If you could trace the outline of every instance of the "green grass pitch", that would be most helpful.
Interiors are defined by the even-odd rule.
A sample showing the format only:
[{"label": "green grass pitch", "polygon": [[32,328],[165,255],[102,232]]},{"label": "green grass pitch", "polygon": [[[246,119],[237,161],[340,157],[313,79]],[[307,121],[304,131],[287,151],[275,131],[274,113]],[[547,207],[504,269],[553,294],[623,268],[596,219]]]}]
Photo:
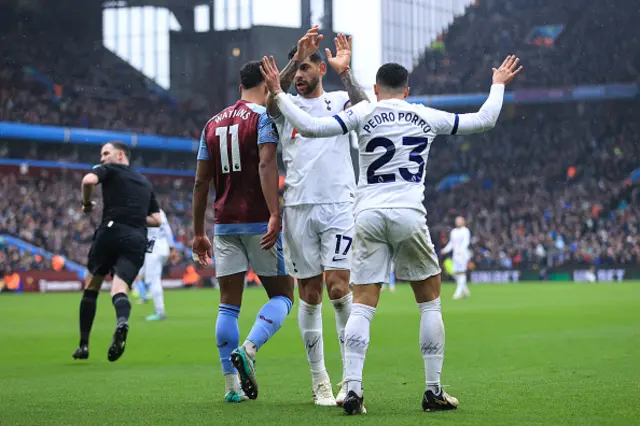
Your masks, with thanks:
[{"label": "green grass pitch", "polygon": [[[310,376],[297,325],[297,303],[279,334],[258,353],[259,399],[236,405],[222,403],[223,385],[214,337],[218,298],[217,290],[167,291],[168,322],[147,323],[144,319],[152,307],[134,305],[127,349],[120,361],[110,364],[105,357],[116,320],[108,294],[101,294],[92,339],[90,360],[73,362],[71,355],[77,344],[77,319],[80,294],[42,294],[0,295],[0,425],[290,425],[334,425],[338,424],[403,425],[427,424],[434,425],[611,425],[640,424],[640,282],[613,284],[574,284],[544,283],[473,286],[470,300],[451,301],[452,285],[443,288],[443,309],[447,333],[443,385],[461,401],[459,410],[445,413],[422,413],[420,403],[424,385],[423,364],[418,345],[419,314],[408,287],[400,286],[397,294],[383,293],[372,327],[372,337],[364,372],[366,404],[370,414],[346,419],[339,408],[316,407],[311,403]],[[340,363],[332,309],[325,303],[325,358],[333,382],[340,380]],[[247,290],[240,320],[243,339],[265,297],[261,289]]]}]

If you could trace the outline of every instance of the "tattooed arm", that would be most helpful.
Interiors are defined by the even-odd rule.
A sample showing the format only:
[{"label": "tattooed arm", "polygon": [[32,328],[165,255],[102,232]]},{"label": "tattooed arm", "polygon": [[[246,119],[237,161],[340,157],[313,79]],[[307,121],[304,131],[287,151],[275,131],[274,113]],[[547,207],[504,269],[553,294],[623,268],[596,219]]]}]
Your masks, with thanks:
[{"label": "tattooed arm", "polygon": [[357,82],[350,69],[348,69],[340,75],[342,81],[349,96],[349,104],[347,104],[347,108],[352,105],[355,105],[364,100],[370,101],[362,88]]}]

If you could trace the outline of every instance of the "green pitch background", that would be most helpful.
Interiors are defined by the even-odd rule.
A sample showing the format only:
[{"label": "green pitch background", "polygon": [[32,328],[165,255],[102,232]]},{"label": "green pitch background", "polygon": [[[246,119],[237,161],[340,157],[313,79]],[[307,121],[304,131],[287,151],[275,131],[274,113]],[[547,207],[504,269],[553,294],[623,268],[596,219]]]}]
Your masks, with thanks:
[{"label": "green pitch background", "polygon": [[[222,403],[224,389],[214,337],[218,295],[214,290],[171,291],[166,294],[169,321],[148,324],[143,317],[151,312],[150,305],[134,305],[127,349],[121,360],[111,365],[105,357],[116,319],[107,293],[100,296],[89,361],[72,361],[71,354],[77,344],[79,294],[42,294],[0,295],[0,425],[245,425],[360,424],[501,425],[610,425],[640,424],[640,282],[616,284],[575,284],[543,283],[473,286],[470,300],[450,301],[453,288],[448,284],[443,291],[443,308],[447,334],[443,384],[462,404],[456,412],[424,414],[419,407],[424,386],[423,362],[418,347],[419,314],[408,287],[400,285],[397,294],[384,293],[372,326],[372,338],[364,373],[367,416],[345,419],[340,409],[316,407],[311,403],[310,376],[297,325],[297,303],[280,333],[258,353],[259,400],[233,405]],[[329,304],[325,304],[325,355],[332,380],[338,382],[341,374],[333,312]],[[240,321],[243,339],[265,297],[261,289],[247,290]]]}]

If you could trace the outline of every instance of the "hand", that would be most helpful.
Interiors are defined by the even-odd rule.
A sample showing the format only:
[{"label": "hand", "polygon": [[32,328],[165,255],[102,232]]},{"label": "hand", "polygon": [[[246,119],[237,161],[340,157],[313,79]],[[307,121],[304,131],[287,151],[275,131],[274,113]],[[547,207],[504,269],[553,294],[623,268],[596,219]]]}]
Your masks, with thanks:
[{"label": "hand", "polygon": [[510,55],[506,57],[506,58],[498,69],[492,67],[493,75],[493,84],[501,84],[508,85],[520,71],[522,71],[524,67],[522,66],[516,69],[520,59],[514,55]]},{"label": "hand", "polygon": [[94,201],[90,201],[90,202],[86,204],[84,202],[82,206],[82,211],[87,214],[92,212],[94,207],[96,204],[96,202]]},{"label": "hand", "polygon": [[209,239],[205,236],[195,236],[192,243],[192,250],[194,255],[193,260],[198,262],[202,266],[210,266],[212,263],[212,245]]},{"label": "hand", "polygon": [[279,216],[271,216],[269,220],[268,225],[267,233],[263,237],[260,244],[262,249],[265,250],[271,249],[278,241],[279,234],[281,230],[281,220]]},{"label": "hand", "polygon": [[338,34],[335,39],[336,51],[335,58],[332,54],[330,49],[325,49],[328,62],[335,71],[340,75],[348,68],[351,59],[352,51],[352,37],[347,38],[344,34]]},{"label": "hand", "polygon": [[261,67],[261,73],[264,79],[269,90],[274,96],[282,92],[283,92],[280,82],[280,77],[278,69],[273,56],[270,56],[268,59],[265,55],[262,60]]},{"label": "hand", "polygon": [[304,62],[309,56],[318,51],[323,35],[318,34],[319,29],[319,25],[315,25],[310,29],[309,29],[305,35],[298,41],[296,53],[292,59],[296,61]]}]

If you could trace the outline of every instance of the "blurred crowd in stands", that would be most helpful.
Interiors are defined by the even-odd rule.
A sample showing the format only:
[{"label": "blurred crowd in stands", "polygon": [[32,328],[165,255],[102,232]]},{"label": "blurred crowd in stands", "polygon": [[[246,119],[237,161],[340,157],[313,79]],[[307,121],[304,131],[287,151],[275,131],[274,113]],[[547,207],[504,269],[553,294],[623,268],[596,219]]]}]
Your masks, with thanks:
[{"label": "blurred crowd in stands", "polygon": [[[13,171],[0,173],[0,233],[16,237],[40,247],[54,254],[58,254],[82,265],[85,264],[93,234],[101,219],[101,190],[96,191],[94,198],[98,203],[98,208],[90,215],[83,214],[78,204],[80,193],[78,188],[83,174],[76,171],[42,170],[28,174]],[[180,179],[152,179],[160,206],[167,213],[177,244],[176,257],[170,260],[172,265],[182,265],[187,263],[186,259],[190,259],[190,245],[192,238],[191,203],[192,181],[184,181]],[[19,255],[17,250],[11,247],[3,247],[0,252],[0,260],[6,260],[14,267],[22,270],[33,269],[47,269],[51,265],[46,260],[29,254]],[[208,223],[212,223],[212,209],[209,209]]]},{"label": "blurred crowd in stands", "polygon": [[[626,177],[640,165],[640,122],[634,118],[640,113],[640,104],[631,102],[617,103],[571,104],[550,106],[507,108],[495,129],[488,133],[464,137],[452,137],[445,141],[436,139],[430,152],[426,204],[429,213],[428,220],[432,231],[442,231],[444,226],[453,224],[455,215],[461,214],[466,217],[472,232],[475,265],[484,267],[513,266],[541,268],[565,263],[602,264],[640,263],[640,190]],[[453,173],[470,174],[471,180],[446,192],[438,192],[433,188],[444,177]]]},{"label": "blurred crowd in stands", "polygon": [[146,134],[170,135],[197,138],[209,116],[206,110],[187,103],[178,104],[165,91],[100,44],[71,38],[52,24],[46,33],[39,31],[29,32],[27,37],[23,28],[7,32],[0,28],[0,121],[11,121],[35,124],[43,124],[115,130],[123,130]]},{"label": "blurred crowd in stands", "polygon": [[[640,260],[640,189],[625,178],[638,166],[640,123],[632,117],[640,115],[640,105],[636,102],[550,105],[506,108],[496,128],[488,133],[463,137],[437,138],[432,146],[427,171],[426,203],[429,224],[436,246],[444,245],[455,216],[460,214],[466,217],[472,232],[474,263],[478,268],[515,267],[541,269],[568,263],[595,265],[618,264],[638,264]],[[79,206],[81,172],[55,170],[31,170],[27,175],[16,172],[0,174],[0,232],[15,236],[84,265],[92,235],[100,217],[100,210],[88,216],[81,213]],[[152,177],[161,207],[166,211],[178,242],[178,256],[170,261],[175,265],[187,265],[190,258],[192,181],[188,179]],[[15,250],[2,254],[22,268],[33,268],[38,261],[34,257],[16,255]],[[467,174],[470,180],[446,190],[438,190],[438,183],[454,174]],[[134,159],[152,152],[134,150]],[[95,159],[77,158],[84,163]],[[207,223],[212,224],[212,208]]]},{"label": "blurred crowd in stands", "polygon": [[[541,0],[478,0],[456,19],[444,34],[425,51],[412,72],[410,80],[413,94],[433,94],[486,91],[491,82],[491,68],[499,65],[507,54],[518,54],[527,70],[513,83],[512,88],[539,88],[611,83],[640,82],[640,33],[637,28],[640,5],[636,0],[621,0],[616,2],[572,0],[555,1]],[[530,38],[536,26],[563,25],[563,30],[554,40],[550,37],[544,38],[542,43],[535,43]]]}]

